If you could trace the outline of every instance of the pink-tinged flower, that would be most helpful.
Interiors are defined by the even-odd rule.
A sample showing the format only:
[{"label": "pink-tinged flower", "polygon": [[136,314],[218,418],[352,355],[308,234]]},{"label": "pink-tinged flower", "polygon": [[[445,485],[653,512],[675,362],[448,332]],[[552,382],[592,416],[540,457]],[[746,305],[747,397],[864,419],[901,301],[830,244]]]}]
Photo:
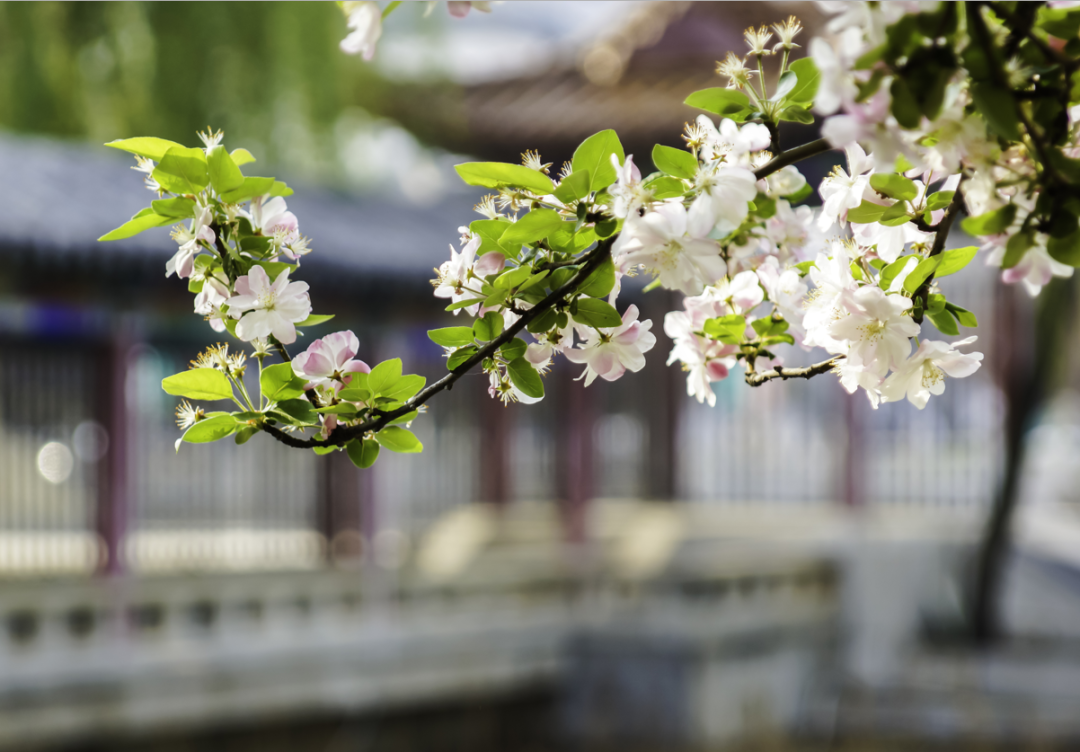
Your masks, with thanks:
[{"label": "pink-tinged flower", "polygon": [[360,348],[358,340],[352,331],[347,330],[334,333],[314,341],[308,348],[293,359],[292,366],[295,374],[309,382],[304,388],[327,387],[335,389],[340,385],[351,383],[351,373],[370,373],[370,368],[365,362],[353,359]]},{"label": "pink-tinged flower", "polygon": [[833,115],[845,102],[853,102],[857,96],[858,90],[851,69],[858,56],[862,53],[864,46],[861,29],[849,28],[842,32],[836,46],[820,37],[812,38],[809,45],[809,55],[813,60],[820,74],[818,91],[815,97],[814,110],[818,115]]},{"label": "pink-tinged flower", "polygon": [[707,212],[692,210],[689,214],[680,202],[663,203],[641,217],[632,213],[627,218],[622,232],[613,249],[614,260],[618,269],[625,272],[639,265],[656,274],[665,288],[679,290],[691,295],[698,293],[706,286],[719,280],[727,271],[717,243],[707,237],[714,222]]},{"label": "pink-tinged flower", "polygon": [[211,227],[214,217],[212,209],[208,207],[197,207],[195,216],[190,227],[185,229],[181,224],[172,233],[172,238],[180,244],[178,251],[166,264],[166,277],[170,276],[175,272],[179,278],[189,278],[194,270],[194,259],[201,250],[200,241],[210,244],[216,243],[216,234]]},{"label": "pink-tinged flower", "polygon": [[868,365],[844,358],[839,360],[834,370],[838,374],[841,385],[849,394],[854,394],[859,387],[863,388],[873,409],[877,409],[882,398],[880,389],[883,379],[876,369]]},{"label": "pink-tinged flower", "polygon": [[711,297],[722,301],[729,305],[731,313],[738,314],[744,314],[752,310],[764,300],[764,291],[760,285],[756,272],[747,270],[739,273],[729,280],[725,278],[710,290],[706,290],[704,297]]},{"label": "pink-tinged flower", "polygon": [[849,315],[834,322],[830,328],[831,335],[837,339],[846,342],[848,347],[847,358],[855,364],[865,365],[873,372],[882,375],[890,368],[898,368],[911,351],[910,338],[919,334],[919,327],[906,312],[912,307],[912,300],[899,295],[888,295],[879,288],[868,286],[852,292],[844,292],[842,302]]},{"label": "pink-tinged flower", "polygon": [[447,3],[447,8],[450,15],[455,18],[463,18],[467,16],[472,9],[482,12],[487,13],[491,12],[491,5],[490,1],[482,0],[473,0],[469,1],[461,0],[449,0]]},{"label": "pink-tinged flower", "polygon": [[308,251],[306,240],[301,239],[298,228],[298,221],[295,215],[288,210],[284,198],[280,197],[269,198],[262,196],[252,200],[249,214],[253,227],[274,240],[275,245],[290,258],[294,259]]},{"label": "pink-tinged flower", "polygon": [[776,201],[776,213],[765,222],[763,242],[768,252],[777,256],[786,263],[802,261],[812,257],[823,244],[823,236],[816,223],[813,209],[807,206],[800,206],[793,209],[787,201],[781,199]]},{"label": "pink-tinged flower", "polygon": [[803,327],[806,333],[803,344],[809,347],[821,347],[834,354],[846,353],[846,344],[836,339],[831,333],[832,324],[846,314],[842,301],[845,293],[855,291],[858,286],[852,274],[850,266],[851,259],[838,244],[834,244],[831,258],[823,252],[818,254],[814,264],[810,269],[809,275],[815,287],[809,294],[804,305]]},{"label": "pink-tinged flower", "polygon": [[[1031,297],[1036,297],[1042,289],[1055,276],[1069,279],[1073,274],[1074,268],[1052,259],[1046,248],[1047,236],[1040,234],[1036,234],[1036,243],[1025,252],[1023,258],[1014,267],[1002,270],[1002,281],[1008,284],[1022,283]],[[987,265],[999,267],[1004,259],[1006,249],[1007,235],[993,237],[983,248],[992,250],[987,259]]]},{"label": "pink-tinged flower", "polygon": [[954,343],[929,340],[924,340],[910,357],[887,378],[881,388],[883,400],[889,402],[899,401],[906,396],[909,402],[918,408],[923,410],[931,395],[941,395],[945,390],[945,375],[954,378],[963,378],[971,375],[980,367],[983,353],[964,354],[957,351],[957,347],[974,343],[977,338],[973,336]]},{"label": "pink-tinged flower", "polygon": [[656,336],[650,332],[652,321],[637,321],[639,313],[636,306],[630,305],[623,315],[623,325],[613,328],[591,329],[580,349],[569,349],[563,352],[570,362],[585,364],[587,368],[580,378],[585,378],[586,387],[598,376],[608,381],[615,381],[627,371],[639,372],[645,365],[644,353],[652,349],[656,341]]},{"label": "pink-tinged flower", "polygon": [[374,57],[377,42],[382,32],[382,12],[377,3],[372,1],[359,2],[355,1],[346,1],[343,8],[347,16],[347,27],[353,31],[340,43],[340,49],[347,54],[355,55],[361,54],[364,60],[370,60]]},{"label": "pink-tinged flower", "polygon": [[239,320],[236,326],[236,336],[243,341],[266,337],[272,334],[283,344],[292,344],[296,338],[295,323],[302,321],[310,315],[311,309],[307,282],[288,282],[289,269],[284,270],[272,283],[262,266],[253,266],[248,274],[238,278],[234,287],[234,295],[228,301],[230,315]]},{"label": "pink-tinged flower", "polygon": [[758,192],[758,181],[750,170],[739,167],[721,167],[717,169],[707,166],[698,171],[695,184],[702,192],[695,200],[689,213],[702,216],[701,222],[709,228],[710,233],[714,227],[720,232],[726,234],[736,229],[749,214],[749,202],[755,198]]},{"label": "pink-tinged flower", "polygon": [[[504,269],[505,259],[500,253],[494,252],[485,254],[476,260],[476,251],[480,248],[481,240],[479,236],[473,235],[458,253],[450,245],[451,259],[435,270],[439,277],[432,282],[435,286],[434,295],[439,298],[449,298],[454,303],[481,297],[481,279]],[[476,315],[479,303],[464,309],[472,315]],[[455,315],[462,309],[456,309]]]},{"label": "pink-tinged flower", "polygon": [[761,284],[771,301],[789,324],[791,334],[801,337],[804,332],[802,321],[804,313],[803,304],[808,288],[795,268],[790,268],[781,272],[779,263],[775,257],[770,257],[756,270]]},{"label": "pink-tinged flower", "polygon": [[631,213],[636,211],[652,199],[652,194],[648,189],[641,186],[641,172],[633,162],[633,155],[627,155],[623,163],[619,164],[617,155],[613,153],[610,158],[617,174],[617,182],[608,189],[609,194],[613,197],[612,210],[613,215],[624,220]]},{"label": "pink-tinged flower", "polygon": [[709,384],[727,378],[730,370],[735,364],[739,347],[711,340],[699,334],[706,319],[724,314],[724,305],[717,301],[706,302],[699,298],[688,298],[684,300],[685,311],[673,311],[665,314],[664,331],[673,340],[674,345],[667,360],[668,366],[679,360],[687,372],[687,393],[701,402],[707,402],[710,407],[715,406],[716,397]]},{"label": "pink-tinged flower", "polygon": [[207,318],[212,329],[217,332],[223,332],[226,328],[219,306],[228,301],[231,294],[226,284],[213,277],[209,277],[203,281],[203,290],[196,295],[194,302],[194,312]]}]

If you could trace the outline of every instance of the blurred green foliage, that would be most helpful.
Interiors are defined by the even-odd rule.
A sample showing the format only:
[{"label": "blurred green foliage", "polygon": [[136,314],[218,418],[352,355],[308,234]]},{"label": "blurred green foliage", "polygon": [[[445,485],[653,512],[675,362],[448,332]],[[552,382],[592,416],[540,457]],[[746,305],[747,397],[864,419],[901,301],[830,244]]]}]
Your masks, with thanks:
[{"label": "blurred green foliage", "polygon": [[333,174],[339,151],[334,126],[345,109],[359,107],[375,116],[388,111],[392,87],[369,65],[339,52],[338,43],[347,33],[344,17],[335,4],[299,2],[264,3],[204,2],[196,3],[0,2],[0,129],[101,141],[148,134],[192,144],[196,131],[209,125],[225,130],[231,144],[247,146],[258,158],[295,171],[321,175]]}]

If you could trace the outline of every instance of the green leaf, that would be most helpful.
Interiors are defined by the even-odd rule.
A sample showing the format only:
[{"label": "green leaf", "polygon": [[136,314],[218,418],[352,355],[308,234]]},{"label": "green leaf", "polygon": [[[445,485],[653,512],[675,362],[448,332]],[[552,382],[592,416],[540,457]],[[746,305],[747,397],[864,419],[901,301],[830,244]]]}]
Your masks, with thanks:
[{"label": "green leaf", "polygon": [[928,198],[926,208],[931,211],[947,208],[954,198],[955,191],[940,191],[930,195]]},{"label": "green leaf", "polygon": [[676,177],[688,179],[694,179],[698,169],[698,161],[693,155],[683,150],[657,144],[652,151],[652,159],[655,166],[664,173]]},{"label": "green leaf", "polygon": [[1008,204],[999,209],[976,216],[964,219],[961,225],[963,230],[972,236],[992,235],[1004,232],[1013,222],[1016,212],[1016,205]]},{"label": "green leaf", "polygon": [[294,324],[297,327],[310,327],[319,325],[327,322],[333,319],[336,316],[332,314],[326,314],[322,315],[316,314],[311,314],[302,321]]},{"label": "green leaf", "polygon": [[507,228],[500,239],[500,244],[531,244],[546,237],[561,227],[563,223],[562,217],[555,211],[551,209],[538,209],[529,212]]},{"label": "green leaf", "polygon": [[789,70],[782,75],[773,94],[769,98],[769,102],[778,102],[794,89],[797,83],[797,74]]},{"label": "green leaf", "polygon": [[388,388],[381,392],[381,396],[398,401],[405,401],[417,394],[426,385],[426,378],[416,374],[404,375]]},{"label": "green leaf", "polygon": [[499,351],[503,358],[508,361],[512,361],[517,359],[523,357],[527,349],[527,345],[523,339],[515,338],[499,347]]},{"label": "green leaf", "polygon": [[474,333],[472,327],[448,327],[427,331],[428,336],[432,341],[441,346],[454,348],[472,344],[474,339]]},{"label": "green leaf", "polygon": [[579,293],[595,298],[605,298],[614,287],[616,281],[615,268],[612,259],[608,257],[590,274],[579,288]]},{"label": "green leaf", "polygon": [[313,406],[307,399],[287,399],[278,402],[276,410],[289,417],[294,425],[303,426],[309,426],[318,424],[318,414]]},{"label": "green leaf", "polygon": [[682,196],[687,192],[687,186],[682,180],[672,177],[660,177],[648,182],[647,186],[655,199],[664,199]]},{"label": "green leaf", "polygon": [[623,148],[615,131],[608,129],[597,133],[589,137],[575,150],[572,161],[573,172],[588,171],[590,175],[590,190],[598,191],[615,182],[617,177],[616,169],[611,160],[612,153],[617,156],[620,165],[624,162],[625,156]]},{"label": "green leaf", "polygon": [[269,192],[270,197],[286,197],[294,194],[293,190],[281,181],[275,180]]},{"label": "green leaf", "polygon": [[423,449],[423,445],[411,431],[397,426],[389,426],[376,434],[375,439],[380,445],[396,453],[420,453]]},{"label": "green leaf", "polygon": [[271,192],[275,182],[274,178],[262,177],[245,177],[241,186],[220,195],[223,202],[230,203],[240,203],[246,200],[259,196],[265,195]]},{"label": "green leaf", "polygon": [[851,223],[870,223],[878,221],[887,209],[893,205],[879,205],[863,200],[860,205],[848,211],[847,216],[847,221]]},{"label": "green leaf", "polygon": [[478,349],[476,346],[467,346],[459,349],[449,356],[447,363],[447,369],[452,371],[465,362],[470,358],[477,353]]},{"label": "green leaf", "polygon": [[554,183],[542,173],[523,166],[506,163],[492,162],[471,162],[455,166],[455,170],[466,184],[495,189],[506,187],[524,188],[541,195],[552,194],[554,190]]},{"label": "green leaf", "polygon": [[263,395],[271,402],[276,402],[301,397],[304,393],[305,380],[294,373],[291,363],[280,363],[263,368],[260,378],[260,388]]},{"label": "green leaf", "polygon": [[1047,243],[1047,250],[1050,256],[1055,260],[1072,267],[1080,267],[1080,232],[1074,232],[1066,236],[1059,238],[1051,236]]},{"label": "green leaf", "polygon": [[814,118],[812,113],[807,108],[800,105],[791,105],[780,111],[778,118],[782,121],[796,122],[804,124],[810,124],[814,122]]},{"label": "green leaf", "polygon": [[809,260],[794,265],[794,268],[798,270],[800,277],[805,277],[808,273],[810,269],[815,267],[815,260]]},{"label": "green leaf", "polygon": [[184,197],[171,198],[173,199],[156,200],[151,202],[151,207],[154,213],[162,217],[166,217],[173,218],[173,220],[190,218],[194,217],[195,201],[192,199]]},{"label": "green leaf", "polygon": [[727,344],[739,344],[744,340],[746,327],[745,317],[740,315],[728,315],[723,317],[707,319],[703,328],[705,334],[711,338]]},{"label": "green leaf", "polygon": [[[359,412],[355,405],[349,403],[354,400],[345,400],[347,401],[326,407],[316,408],[316,412],[320,414],[326,414],[345,415],[349,417],[353,417]],[[342,389],[342,392],[347,391]]]},{"label": "green leaf", "polygon": [[370,370],[367,381],[367,386],[374,395],[379,395],[398,381],[402,374],[402,362],[398,357],[381,363]]},{"label": "green leaf", "polygon": [[165,378],[162,382],[162,387],[165,392],[171,395],[185,397],[190,399],[212,401],[233,398],[233,389],[231,383],[224,373],[214,368],[201,368],[185,371]]},{"label": "green leaf", "polygon": [[489,311],[488,313],[474,321],[473,330],[478,340],[483,341],[489,341],[494,339],[502,333],[504,322],[501,315],[493,311]]},{"label": "green leaf", "polygon": [[901,77],[895,77],[889,90],[892,96],[891,110],[897,121],[903,127],[909,129],[916,128],[920,123],[922,116],[922,109],[907,81]]},{"label": "green leaf", "polygon": [[239,168],[224,147],[219,145],[210,150],[206,157],[210,181],[214,189],[219,195],[242,187],[245,179]]},{"label": "green leaf", "polygon": [[316,446],[312,447],[312,451],[317,455],[322,456],[338,451],[340,447],[333,446],[323,447]]},{"label": "green leaf", "polygon": [[808,104],[813,102],[819,86],[820,78],[820,73],[812,59],[807,57],[795,61],[789,65],[789,70],[794,72],[797,77],[797,83],[787,95],[788,101]]},{"label": "green leaf", "polygon": [[247,149],[239,148],[232,151],[230,155],[235,165],[239,167],[245,164],[256,162],[255,158]]},{"label": "green leaf", "polygon": [[992,130],[997,134],[1009,140],[1015,141],[1020,139],[1019,118],[1016,102],[1009,90],[1003,88],[987,80],[975,82],[971,89],[976,111],[983,116]]},{"label": "green leaf", "polygon": [[521,284],[532,276],[532,269],[528,266],[521,266],[506,271],[501,274],[494,280],[493,285],[496,290],[509,290],[514,288]]},{"label": "green leaf", "polygon": [[978,321],[976,316],[971,312],[961,307],[951,303],[946,303],[944,308],[956,318],[960,325],[969,328],[974,328],[978,327]]},{"label": "green leaf", "polygon": [[205,154],[200,148],[171,147],[153,171],[152,176],[164,190],[178,194],[198,194],[210,183]]},{"label": "green leaf", "polygon": [[909,201],[915,199],[919,192],[913,181],[899,174],[876,173],[870,176],[870,186],[879,193],[894,199]]},{"label": "green leaf", "polygon": [[622,318],[616,309],[605,301],[589,297],[580,297],[575,301],[576,307],[572,314],[575,322],[597,328],[610,328],[622,326]]},{"label": "green leaf", "polygon": [[98,238],[99,241],[109,241],[125,239],[137,235],[145,230],[170,224],[177,220],[173,217],[160,216],[154,213],[144,213],[148,210],[144,210],[121,226]]},{"label": "green leaf", "polygon": [[544,387],[541,377],[532,364],[523,357],[510,361],[507,365],[507,372],[514,386],[528,397],[541,399],[544,395]]},{"label": "green leaf", "polygon": [[936,271],[935,277],[939,278],[947,276],[961,270],[973,260],[978,250],[976,246],[966,247],[944,251],[941,255],[942,260]]},{"label": "green leaf", "polygon": [[898,202],[887,208],[877,221],[886,226],[898,226],[906,223],[911,220],[908,214],[907,203],[899,200]]},{"label": "green leaf", "polygon": [[473,298],[453,303],[449,305],[444,309],[449,312],[469,307],[473,305],[479,304],[484,302],[485,298]]},{"label": "green leaf", "polygon": [[574,172],[561,181],[559,185],[554,192],[554,196],[565,205],[586,197],[590,192],[591,179],[589,170],[583,170]]},{"label": "green leaf", "polygon": [[379,443],[373,439],[358,439],[350,442],[345,448],[350,459],[358,468],[365,469],[369,468],[374,464],[378,457],[380,449]]},{"label": "green leaf", "polygon": [[243,445],[255,435],[259,430],[258,428],[249,425],[249,426],[242,428],[235,433],[234,440],[236,445]]},{"label": "green leaf", "polygon": [[954,336],[960,333],[953,316],[947,312],[935,313],[927,312],[926,318],[930,320],[938,330],[947,335]]},{"label": "green leaf", "polygon": [[717,87],[701,90],[693,93],[685,100],[685,104],[739,122],[744,121],[751,111],[750,99],[738,90]]},{"label": "green leaf", "polygon": [[1003,259],[1001,268],[1006,269],[1015,267],[1022,259],[1028,249],[1034,245],[1035,240],[1035,236],[1034,232],[1030,230],[1025,232],[1019,232],[1010,237],[1007,242],[1005,255]]},{"label": "green leaf", "polygon": [[935,272],[942,260],[941,255],[922,260],[909,275],[905,278],[903,287],[905,292],[912,294],[919,288],[928,277]]},{"label": "green leaf", "polygon": [[119,139],[104,144],[105,146],[122,150],[151,159],[157,162],[161,161],[170,148],[185,148],[180,144],[174,142],[154,137],[136,137],[127,139]]},{"label": "green leaf", "polygon": [[909,262],[914,260],[918,263],[920,257],[913,255],[907,255],[899,258],[882,269],[879,275],[879,286],[883,289],[888,289],[891,285],[896,276],[902,272]]},{"label": "green leaf", "polygon": [[243,424],[238,423],[232,415],[224,414],[207,418],[196,423],[186,430],[182,437],[182,441],[188,443],[208,443],[216,441],[231,435],[242,428]]}]

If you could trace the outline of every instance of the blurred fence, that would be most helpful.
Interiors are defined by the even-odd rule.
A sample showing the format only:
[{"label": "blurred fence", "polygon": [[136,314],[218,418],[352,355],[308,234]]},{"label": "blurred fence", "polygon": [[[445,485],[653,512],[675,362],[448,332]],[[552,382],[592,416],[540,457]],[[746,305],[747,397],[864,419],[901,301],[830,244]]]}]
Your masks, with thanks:
[{"label": "blurred fence", "polygon": [[[1000,402],[988,368],[961,384],[952,384],[922,412],[903,402],[872,411],[864,396],[847,397],[830,376],[751,389],[735,377],[717,385],[717,407],[709,409],[685,397],[682,373],[662,365],[670,345],[662,333],[663,300],[645,301],[645,316],[652,316],[659,341],[645,370],[612,384],[597,382],[584,393],[575,368],[561,361],[548,379],[548,398],[539,407],[502,406],[487,397],[485,376],[472,374],[435,400],[414,428],[427,448],[421,457],[384,453],[373,470],[361,474],[342,455],[320,458],[259,436],[241,448],[229,442],[175,449],[174,399],[160,391],[160,379],[183,368],[199,349],[191,342],[44,339],[7,334],[0,344],[0,572],[92,571],[113,552],[128,567],[141,571],[210,568],[318,567],[330,558],[374,557],[389,567],[403,561],[416,537],[440,515],[469,502],[605,498],[657,498],[736,503],[766,501],[979,506],[988,500],[998,475]],[[362,334],[366,352],[398,355],[431,380],[446,372],[420,326],[396,326]],[[972,308],[982,319],[980,350],[992,342],[993,275],[976,273],[948,281],[950,297]]]}]

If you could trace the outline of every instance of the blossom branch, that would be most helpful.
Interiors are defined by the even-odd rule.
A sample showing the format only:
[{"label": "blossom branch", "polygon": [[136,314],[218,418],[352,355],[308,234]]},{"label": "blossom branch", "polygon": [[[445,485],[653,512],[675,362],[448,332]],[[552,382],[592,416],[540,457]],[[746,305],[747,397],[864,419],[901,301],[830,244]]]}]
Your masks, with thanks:
[{"label": "blossom branch", "polygon": [[267,433],[288,446],[299,448],[342,446],[352,440],[369,432],[377,432],[398,419],[414,411],[438,393],[451,388],[455,382],[477,365],[494,356],[501,346],[509,342],[532,321],[548,310],[561,304],[609,257],[616,235],[602,241],[584,257],[584,262],[576,274],[559,288],[553,291],[538,304],[524,313],[516,322],[441,379],[423,390],[399,408],[386,412],[380,412],[378,416],[358,425],[339,428],[327,440],[299,439],[267,424],[261,426]]},{"label": "blossom branch", "polygon": [[830,359],[810,366],[799,368],[787,368],[779,367],[759,373],[748,370],[745,375],[745,381],[748,385],[756,387],[775,379],[785,380],[796,378],[809,379],[815,376],[831,371],[844,356],[837,356]]},{"label": "blossom branch", "polygon": [[[965,177],[961,177],[961,181],[958,185],[951,201],[943,217],[933,228],[935,236],[928,258],[936,256],[943,252],[951,227],[963,204],[962,184]],[[932,273],[920,284],[911,299],[921,301],[919,312],[913,315],[913,320],[918,324],[922,323],[928,300],[929,290],[936,274]]]},{"label": "blossom branch", "polygon": [[826,139],[818,139],[783,152],[782,152],[767,163],[754,171],[755,177],[760,180],[788,166],[805,159],[824,153],[833,149]]}]

